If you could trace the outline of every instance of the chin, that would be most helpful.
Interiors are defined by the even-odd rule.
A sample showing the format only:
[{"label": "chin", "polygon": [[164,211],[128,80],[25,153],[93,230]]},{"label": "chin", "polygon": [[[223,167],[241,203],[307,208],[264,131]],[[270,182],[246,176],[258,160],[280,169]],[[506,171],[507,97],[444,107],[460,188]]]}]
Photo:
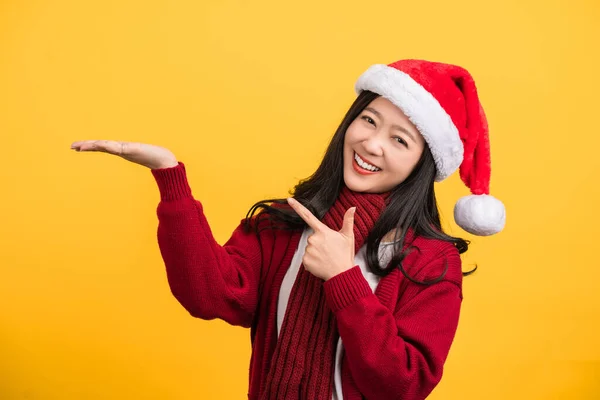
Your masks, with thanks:
[{"label": "chin", "polygon": [[348,177],[345,173],[344,178],[344,182],[347,187],[351,190],[355,192],[362,193],[374,193],[374,194],[386,192],[393,189],[388,189],[371,185],[366,184],[363,182],[357,181],[354,176]]},{"label": "chin", "polygon": [[357,180],[354,176],[348,177],[346,173],[344,175],[344,182],[347,187],[351,190],[355,192],[369,193],[373,193],[375,192],[371,186],[367,185],[366,185],[362,182],[357,182]]}]

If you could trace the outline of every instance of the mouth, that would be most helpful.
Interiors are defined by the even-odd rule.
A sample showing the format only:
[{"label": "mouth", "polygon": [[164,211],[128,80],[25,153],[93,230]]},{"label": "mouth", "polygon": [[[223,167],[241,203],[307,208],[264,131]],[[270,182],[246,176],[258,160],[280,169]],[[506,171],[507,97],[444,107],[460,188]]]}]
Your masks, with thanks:
[{"label": "mouth", "polygon": [[355,152],[352,164],[356,172],[363,175],[370,175],[375,174],[381,171],[382,169],[370,163],[362,158]]}]

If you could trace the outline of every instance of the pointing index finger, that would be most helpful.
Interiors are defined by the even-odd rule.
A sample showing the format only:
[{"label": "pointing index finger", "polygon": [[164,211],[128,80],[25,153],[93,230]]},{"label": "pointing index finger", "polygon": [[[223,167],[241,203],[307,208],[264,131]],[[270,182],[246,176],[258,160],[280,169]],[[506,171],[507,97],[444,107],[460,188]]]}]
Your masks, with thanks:
[{"label": "pointing index finger", "polygon": [[287,200],[290,205],[296,212],[313,230],[317,231],[322,229],[327,226],[320,221],[305,207],[301,203],[291,197],[287,199]]}]

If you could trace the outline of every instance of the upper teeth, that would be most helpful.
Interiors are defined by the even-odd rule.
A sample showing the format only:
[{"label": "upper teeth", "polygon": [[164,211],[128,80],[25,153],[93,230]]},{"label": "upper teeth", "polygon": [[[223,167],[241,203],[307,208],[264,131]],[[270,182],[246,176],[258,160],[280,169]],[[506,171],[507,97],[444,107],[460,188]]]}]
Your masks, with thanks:
[{"label": "upper teeth", "polygon": [[376,172],[380,170],[380,168],[374,166],[366,162],[359,157],[357,153],[355,153],[355,159],[360,166],[365,169]]}]

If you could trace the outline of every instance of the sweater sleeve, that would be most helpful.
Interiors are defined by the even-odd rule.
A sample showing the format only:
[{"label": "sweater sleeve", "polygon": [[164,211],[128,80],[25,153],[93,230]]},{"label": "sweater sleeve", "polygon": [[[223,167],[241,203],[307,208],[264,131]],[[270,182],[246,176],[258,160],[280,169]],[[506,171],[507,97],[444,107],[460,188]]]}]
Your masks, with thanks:
[{"label": "sweater sleeve", "polygon": [[180,162],[177,166],[170,168],[151,170],[158,185],[161,199],[157,208],[158,224],[157,234],[159,247],[166,269],[169,285],[174,296],[179,302],[192,316],[207,320],[219,318],[233,325],[250,327],[257,305],[261,263],[261,251],[255,232],[244,233],[241,223],[235,230],[228,241],[222,246],[216,242],[200,202],[194,199],[187,178],[184,164]]},{"label": "sweater sleeve", "polygon": [[[332,278],[324,283],[327,302],[336,316],[340,336],[343,342],[350,373],[360,392],[369,400],[385,399],[424,400],[440,381],[444,365],[457,328],[462,297],[460,286],[455,282],[447,280],[428,286],[423,286],[403,304],[399,304],[394,313],[384,306],[372,292],[359,267],[355,267]],[[447,261],[449,270],[460,267],[460,258],[457,254],[433,260],[438,265],[431,269],[443,270],[442,263]]]}]

